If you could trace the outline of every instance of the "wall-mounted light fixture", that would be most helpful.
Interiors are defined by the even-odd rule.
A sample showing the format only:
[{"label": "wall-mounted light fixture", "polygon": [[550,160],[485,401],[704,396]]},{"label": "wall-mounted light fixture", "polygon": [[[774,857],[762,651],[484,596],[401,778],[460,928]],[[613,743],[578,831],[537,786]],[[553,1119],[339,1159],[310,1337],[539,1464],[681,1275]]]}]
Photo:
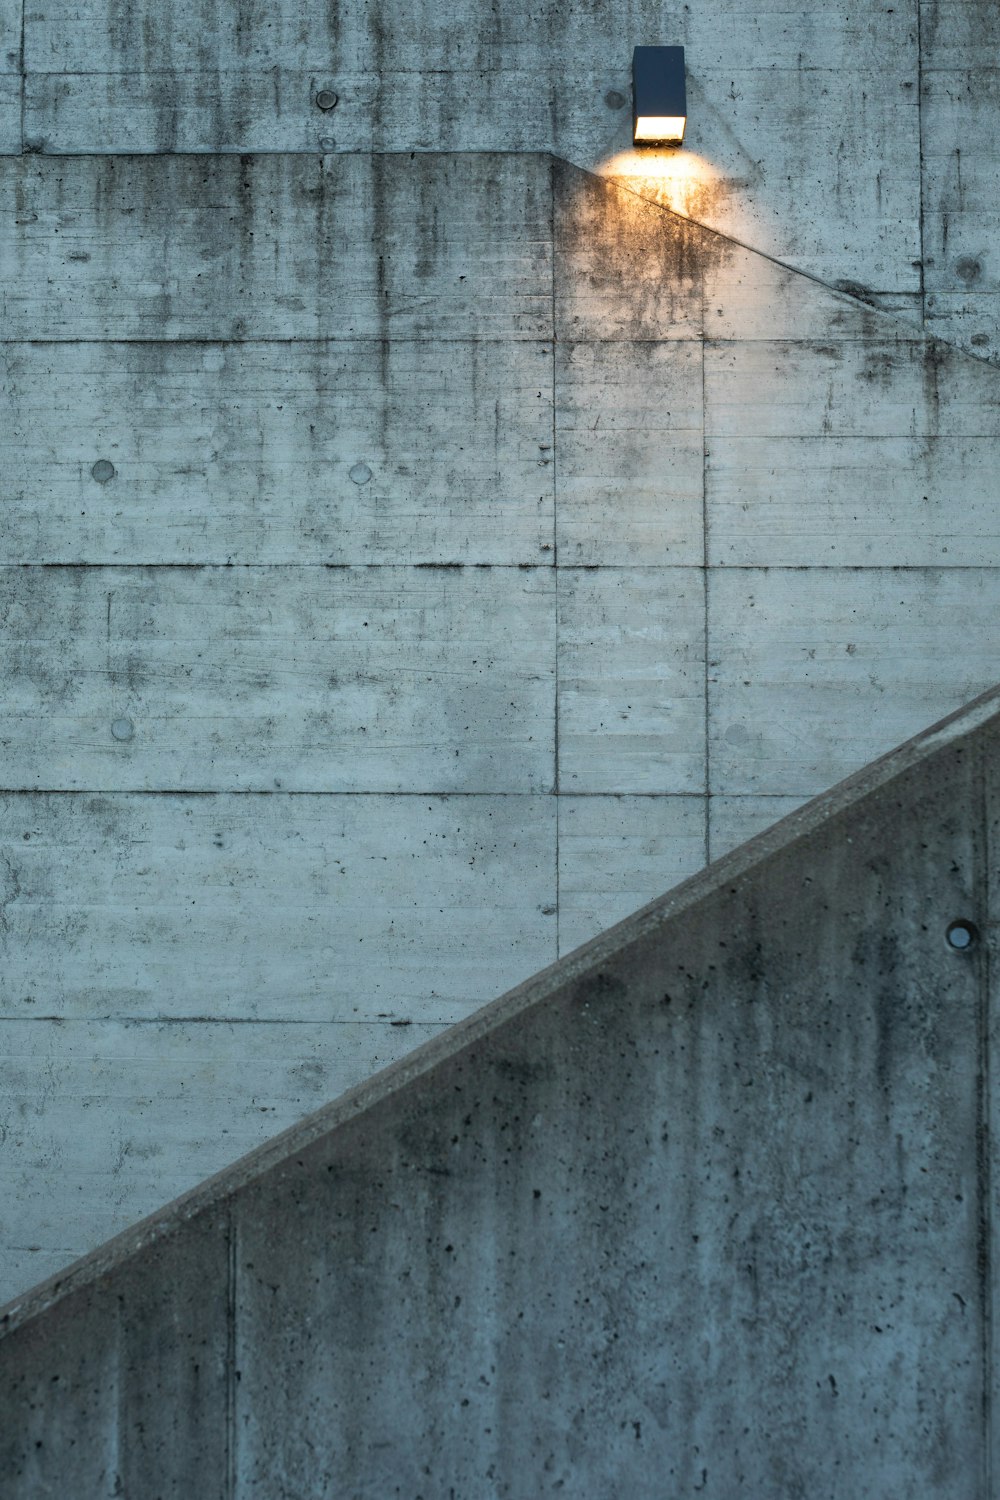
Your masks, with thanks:
[{"label": "wall-mounted light fixture", "polygon": [[635,144],[681,144],[686,122],[686,101],[684,48],[679,46],[636,46],[633,55],[633,139]]}]

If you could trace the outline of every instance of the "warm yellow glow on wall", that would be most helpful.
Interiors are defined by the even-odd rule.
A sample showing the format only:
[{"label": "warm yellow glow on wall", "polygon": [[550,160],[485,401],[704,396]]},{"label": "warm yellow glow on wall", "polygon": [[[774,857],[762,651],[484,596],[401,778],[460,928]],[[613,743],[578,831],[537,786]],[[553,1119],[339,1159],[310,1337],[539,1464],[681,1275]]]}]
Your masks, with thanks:
[{"label": "warm yellow glow on wall", "polygon": [[683,138],[686,121],[685,117],[665,116],[640,116],[636,118],[634,138],[636,143],[644,142],[659,143],[675,142],[680,143]]},{"label": "warm yellow glow on wall", "polygon": [[726,191],[717,168],[705,158],[687,149],[679,152],[675,149],[647,145],[640,149],[624,149],[594,166],[600,175],[616,181],[657,205],[696,220],[711,222],[721,195]]}]

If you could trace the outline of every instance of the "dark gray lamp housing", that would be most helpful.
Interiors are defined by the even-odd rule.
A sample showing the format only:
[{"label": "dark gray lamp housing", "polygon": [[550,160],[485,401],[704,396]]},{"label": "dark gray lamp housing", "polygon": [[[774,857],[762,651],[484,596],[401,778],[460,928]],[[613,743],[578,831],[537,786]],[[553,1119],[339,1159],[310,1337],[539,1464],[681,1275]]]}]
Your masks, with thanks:
[{"label": "dark gray lamp housing", "polygon": [[633,138],[635,144],[681,144],[686,122],[686,100],[684,48],[679,46],[636,46],[633,55]]}]

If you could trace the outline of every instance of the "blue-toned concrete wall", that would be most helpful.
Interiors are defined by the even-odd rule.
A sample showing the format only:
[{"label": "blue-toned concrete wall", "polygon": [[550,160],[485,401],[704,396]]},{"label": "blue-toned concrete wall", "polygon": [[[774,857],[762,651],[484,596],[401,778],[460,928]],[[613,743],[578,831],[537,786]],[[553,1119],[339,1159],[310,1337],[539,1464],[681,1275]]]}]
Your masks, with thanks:
[{"label": "blue-toned concrete wall", "polygon": [[[501,1496],[529,1500],[553,1490],[589,1499],[693,1495],[972,1500],[995,1494],[995,1309],[996,889],[1000,721],[997,697],[837,790],[312,1118],[0,1315],[0,1467],[8,1500],[160,1495],[212,1500],[298,1500],[302,1496]],[[948,946],[947,931],[959,919],[978,935],[965,950]]]},{"label": "blue-toned concrete wall", "polygon": [[[409,7],[0,7],[0,359],[0,586],[4,672],[0,812],[0,1259],[7,1293],[30,1284],[591,935],[998,678],[996,446],[993,9],[974,5],[755,11],[713,2],[695,12],[659,8]],[[639,158],[628,150],[629,58],[637,40],[686,44],[691,108],[687,150]]]}]

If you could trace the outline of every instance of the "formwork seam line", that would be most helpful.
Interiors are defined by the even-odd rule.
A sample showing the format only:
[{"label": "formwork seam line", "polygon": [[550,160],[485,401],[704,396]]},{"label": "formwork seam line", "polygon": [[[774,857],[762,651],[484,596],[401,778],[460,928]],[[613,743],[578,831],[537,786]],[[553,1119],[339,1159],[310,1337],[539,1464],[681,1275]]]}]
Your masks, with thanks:
[{"label": "formwork seam line", "polygon": [[225,1430],[226,1472],[226,1486],[227,1500],[234,1500],[236,1492],[236,1283],[237,1268],[236,1237],[237,1232],[233,1204],[229,1203],[226,1210],[227,1242],[226,1366],[224,1375],[226,1400]]},{"label": "formwork seam line", "polygon": [[556,267],[557,249],[555,203],[556,193],[556,163],[552,157],[549,175],[550,203],[550,240],[552,363],[551,382],[552,415],[551,420],[552,442],[552,494],[553,500],[552,545],[554,593],[554,752],[553,783],[555,802],[555,957],[561,956],[561,940],[560,789],[560,619],[558,508],[557,407],[557,344],[556,299],[557,278]]},{"label": "formwork seam line", "polygon": [[979,1263],[982,1339],[983,1495],[994,1495],[996,1421],[994,1414],[997,1328],[994,1301],[994,1221],[992,1198],[994,1185],[992,1116],[991,951],[990,923],[992,914],[991,865],[993,852],[990,820],[989,769],[985,755],[980,749],[978,770],[981,826],[984,832],[981,856],[981,882],[983,906],[980,913],[982,954],[980,973],[979,1008],[979,1140],[977,1144],[979,1189],[980,1243]]},{"label": "formwork seam line", "polygon": [[709,592],[710,578],[709,555],[709,524],[707,494],[707,470],[708,456],[706,390],[706,343],[702,340],[701,359],[702,461],[702,518],[703,540],[702,570],[703,576],[704,640],[703,646],[704,692],[704,859],[706,865],[710,863],[711,855],[710,820],[711,781],[709,673],[710,665]]}]

